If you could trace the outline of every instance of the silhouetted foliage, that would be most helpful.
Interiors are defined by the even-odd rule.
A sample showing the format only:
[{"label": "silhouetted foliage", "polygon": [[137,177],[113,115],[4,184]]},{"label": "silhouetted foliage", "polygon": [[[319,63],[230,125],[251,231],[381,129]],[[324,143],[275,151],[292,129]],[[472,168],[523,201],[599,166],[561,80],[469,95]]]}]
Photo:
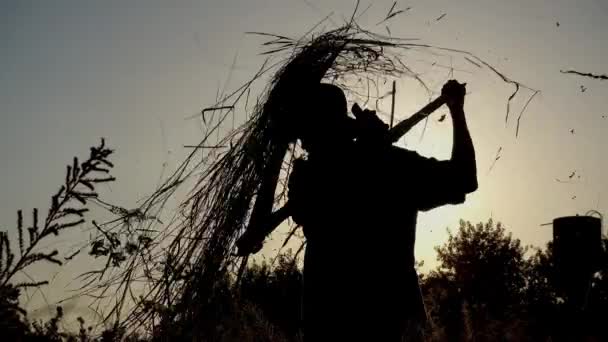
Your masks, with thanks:
[{"label": "silhouetted foliage", "polygon": [[0,287],[0,330],[4,335],[17,340],[22,337],[29,328],[27,323],[23,322],[22,318],[25,314],[25,311],[19,307],[19,291],[20,290],[9,284],[4,286]]},{"label": "silhouetted foliage", "polygon": [[440,264],[439,271],[455,282],[464,300],[468,302],[473,311],[481,310],[493,317],[502,319],[504,314],[512,311],[513,307],[521,305],[521,298],[522,292],[525,287],[525,275],[523,271],[526,267],[524,256],[526,249],[522,247],[520,241],[511,237],[500,223],[495,223],[491,220],[484,224],[480,223],[474,225],[469,222],[461,221],[457,235],[449,234],[448,241],[444,246],[436,248]]},{"label": "silhouetted foliage", "polygon": [[97,184],[111,182],[116,179],[108,174],[113,165],[108,159],[114,151],[106,147],[104,138],[99,145],[90,148],[90,157],[81,164],[76,156],[67,167],[65,181],[56,194],[51,197],[51,203],[45,219],[40,221],[38,208],[33,208],[31,226],[24,229],[23,211],[17,211],[17,232],[18,252],[12,247],[8,232],[0,230],[0,336],[9,341],[75,341],[76,337],[60,331],[59,323],[63,316],[62,307],[56,307],[56,315],[45,323],[38,321],[28,322],[25,310],[18,305],[22,289],[39,287],[48,284],[48,281],[37,281],[32,279],[26,282],[16,282],[15,277],[31,265],[43,262],[62,265],[58,250],[46,251],[40,249],[40,243],[52,236],[57,236],[63,231],[85,223],[85,215],[88,211],[87,202],[98,197],[95,188]]},{"label": "silhouetted foliage", "polygon": [[[556,337],[563,302],[556,288],[551,243],[544,249],[536,248],[529,251],[508,233],[502,224],[491,221],[474,224],[462,220],[458,230],[449,234],[447,243],[437,248],[439,265],[420,279],[429,320],[427,341],[545,341],[551,336]],[[145,339],[136,335],[130,336],[117,325],[95,337],[80,318],[80,330],[72,334],[59,329],[63,313],[59,308],[54,316],[46,322],[27,322],[18,311],[18,290],[10,286],[4,287],[0,302],[0,317],[4,335],[15,341],[115,341],[119,340],[142,341],[191,340],[195,337],[203,341],[299,341],[301,327],[300,312],[302,273],[291,252],[286,252],[271,263],[263,262],[250,265],[237,284],[234,277],[226,273],[218,281],[208,304],[213,309],[195,325],[187,326],[177,320],[160,327],[154,332],[142,332],[149,337]],[[589,303],[585,326],[586,334],[605,341],[607,337],[602,325],[608,317],[608,240],[603,239],[603,255],[599,261],[600,268],[594,277],[589,295]],[[170,317],[173,308],[149,303],[149,310],[157,310]]]},{"label": "silhouetted foliage", "polygon": [[252,303],[262,311],[268,321],[280,328],[288,336],[294,337],[299,333],[300,327],[302,284],[302,274],[290,251],[277,257],[277,265],[273,267],[266,263],[253,265],[246,271],[241,280],[239,296],[243,300]]},{"label": "silhouetted foliage", "polygon": [[475,338],[485,340],[494,335],[499,328],[496,324],[509,323],[509,330],[514,330],[520,325],[519,320],[525,304],[521,298],[526,284],[525,274],[526,264],[524,256],[526,250],[517,239],[512,238],[501,224],[490,221],[474,225],[469,222],[462,221],[456,234],[449,232],[448,241],[442,246],[437,248],[439,267],[423,278],[422,286],[428,312],[435,330],[434,335],[438,336],[454,338],[458,336],[463,339]]},{"label": "silhouetted foliage", "polygon": [[[87,200],[97,195],[89,185],[100,182],[113,181],[112,177],[96,178],[89,176],[94,172],[108,173],[100,165],[113,166],[106,158],[111,152],[103,144],[93,149],[90,160],[80,164],[76,160],[68,169],[66,183],[52,200],[51,208],[43,224],[38,224],[38,211],[34,210],[28,239],[23,232],[23,216],[20,210],[17,219],[19,258],[15,256],[6,232],[1,235],[0,335],[8,341],[155,341],[199,339],[205,341],[299,341],[301,337],[301,318],[302,272],[292,251],[280,255],[271,263],[255,263],[249,266],[238,280],[230,272],[224,272],[216,282],[211,297],[207,298],[208,311],[197,320],[176,320],[175,306],[148,301],[145,307],[163,318],[153,331],[143,331],[146,338],[125,330],[120,324],[115,324],[97,335],[78,317],[79,329],[76,333],[63,331],[61,322],[64,318],[62,307],[57,307],[55,315],[46,321],[28,321],[25,311],[19,305],[20,289],[41,286],[47,282],[12,283],[13,276],[22,269],[36,262],[62,263],[56,257],[58,252],[36,252],[36,245],[45,237],[82,223]],[[563,322],[563,299],[557,288],[551,243],[544,249],[531,249],[531,253],[499,223],[490,220],[484,223],[461,222],[457,232],[448,232],[448,241],[436,249],[439,263],[436,269],[420,277],[429,323],[426,336],[429,341],[519,341],[523,340],[542,341],[559,333],[555,326]],[[591,282],[583,327],[588,335],[604,340],[608,338],[602,324],[608,319],[608,240],[604,239],[598,270]],[[136,242],[124,241],[97,226],[102,233],[97,247],[93,243],[91,255],[108,257],[110,263],[112,253],[132,254],[150,242],[144,239]],[[150,218],[141,213],[124,211],[126,219],[145,220]],[[173,263],[169,258],[165,263],[169,266]]]}]

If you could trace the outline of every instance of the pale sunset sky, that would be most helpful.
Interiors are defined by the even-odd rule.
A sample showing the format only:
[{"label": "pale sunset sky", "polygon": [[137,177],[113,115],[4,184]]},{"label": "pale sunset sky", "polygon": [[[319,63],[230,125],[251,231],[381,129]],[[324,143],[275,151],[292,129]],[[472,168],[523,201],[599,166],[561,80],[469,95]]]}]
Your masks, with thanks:
[{"label": "pale sunset sky", "polygon": [[[214,102],[218,88],[233,89],[252,77],[262,63],[260,39],[244,32],[258,31],[298,37],[331,12],[333,21],[339,24],[353,13],[354,0],[154,0],[110,1],[74,0],[34,1],[0,0],[0,155],[2,175],[0,179],[0,229],[14,231],[17,209],[45,208],[64,177],[65,165],[75,155],[83,156],[103,136],[116,151],[114,158],[116,182],[98,189],[107,200],[130,208],[153,191],[165,169],[166,176],[189,151],[181,146],[198,143],[201,132],[199,120],[186,120]],[[505,127],[505,103],[512,90],[495,75],[463,62],[455,66],[454,78],[469,84],[465,107],[477,153],[480,187],[463,205],[441,208],[419,216],[416,255],[430,268],[436,265],[434,248],[447,240],[446,228],[457,229],[459,219],[474,221],[500,220],[525,245],[543,246],[551,237],[551,227],[539,227],[559,216],[582,214],[593,209],[605,214],[608,203],[608,180],[604,175],[608,166],[604,147],[608,145],[608,82],[559,73],[561,68],[608,74],[608,2],[604,0],[460,0],[400,0],[395,9],[412,8],[389,22],[394,37],[419,38],[419,42],[471,51],[510,77],[540,92],[523,115],[519,137],[515,138],[515,120],[530,92],[523,92],[513,105],[513,115]],[[441,123],[436,119],[447,110],[441,109],[431,120],[422,141],[419,128],[399,143],[430,157],[448,158],[451,150],[451,130],[449,119]],[[410,78],[399,79],[396,110],[401,119],[417,110],[429,100]],[[68,282],[90,265],[85,256],[62,269],[53,269],[56,282],[46,289],[49,304],[64,297]],[[376,1],[359,20],[361,26],[385,34],[384,25],[376,26],[394,2]],[[72,245],[89,236],[84,227],[64,237]],[[265,254],[270,254],[282,237],[279,231],[267,245]],[[428,54],[427,60],[449,65],[451,60]],[[436,89],[447,79],[447,71],[436,73]],[[490,173],[498,148],[502,147],[501,157]],[[575,171],[571,184],[558,183],[556,179],[566,180]],[[32,308],[45,306],[40,299],[33,301]],[[362,1],[359,9],[365,9],[371,2]]]}]

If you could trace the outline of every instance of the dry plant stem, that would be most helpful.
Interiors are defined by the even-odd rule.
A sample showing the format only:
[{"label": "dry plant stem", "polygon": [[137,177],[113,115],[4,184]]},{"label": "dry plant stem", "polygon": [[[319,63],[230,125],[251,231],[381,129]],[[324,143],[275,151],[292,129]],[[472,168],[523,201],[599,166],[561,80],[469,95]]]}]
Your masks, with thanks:
[{"label": "dry plant stem", "polygon": [[[17,227],[19,234],[20,257],[11,269],[11,263],[7,263],[6,269],[2,271],[2,282],[0,286],[6,286],[16,274],[35,262],[42,260],[60,265],[63,263],[56,258],[58,251],[47,253],[33,253],[39,242],[51,234],[58,235],[60,231],[84,223],[84,213],[89,209],[83,208],[66,207],[71,200],[77,200],[84,206],[88,198],[97,197],[94,186],[96,184],[114,181],[114,177],[92,178],[88,177],[92,173],[107,173],[113,165],[106,159],[113,151],[105,147],[105,142],[103,138],[100,147],[91,147],[91,154],[88,160],[81,164],[77,163],[79,159],[75,158],[73,164],[67,167],[66,182],[52,198],[51,205],[41,231],[38,227],[38,209],[33,209],[33,226],[28,228],[29,236],[29,246],[24,247],[23,224],[22,212],[18,210],[18,220]],[[47,282],[18,283],[19,287],[32,287],[41,285]],[[68,222],[60,222],[59,220],[70,215],[79,217],[78,219]],[[10,250],[8,243],[8,236],[4,233],[7,254]],[[88,193],[78,189],[87,187]]]},{"label": "dry plant stem", "polygon": [[608,75],[602,74],[598,74],[581,72],[573,70],[560,70],[561,73],[568,74],[574,74],[580,76],[596,79],[601,80],[608,80]]}]

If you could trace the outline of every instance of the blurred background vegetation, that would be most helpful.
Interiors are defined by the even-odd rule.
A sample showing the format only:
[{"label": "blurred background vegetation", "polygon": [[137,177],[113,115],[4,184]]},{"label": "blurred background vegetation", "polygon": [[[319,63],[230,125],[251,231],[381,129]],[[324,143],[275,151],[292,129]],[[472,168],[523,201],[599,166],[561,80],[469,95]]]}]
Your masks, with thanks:
[{"label": "blurred background vegetation", "polygon": [[[4,341],[166,341],[189,340],[214,341],[299,341],[301,337],[301,318],[302,272],[300,259],[290,249],[274,259],[250,264],[238,282],[231,273],[218,280],[213,296],[209,301],[210,308],[194,327],[161,320],[152,331],[127,332],[117,323],[99,332],[81,318],[77,318],[77,332],[65,328],[63,309],[59,306],[54,308],[55,316],[46,321],[29,319],[26,311],[19,306],[23,288],[44,287],[48,281],[18,283],[11,277],[31,264],[47,262],[61,264],[56,251],[37,250],[38,242],[48,236],[83,223],[89,200],[99,200],[93,184],[115,180],[110,176],[97,177],[95,173],[107,174],[112,165],[106,158],[112,153],[102,142],[101,146],[92,148],[91,157],[82,164],[76,158],[67,170],[66,182],[52,200],[47,219],[38,223],[36,209],[28,240],[24,235],[22,213],[18,212],[19,250],[11,247],[7,232],[2,233],[0,305],[0,330]],[[551,243],[542,249],[523,246],[502,224],[491,219],[486,222],[474,223],[462,220],[456,230],[448,230],[448,242],[436,248],[438,267],[419,276],[428,318],[426,336],[428,341],[547,341],[559,334],[564,321],[564,300],[557,289],[552,258]],[[608,239],[604,238],[598,271],[593,277],[588,296],[588,307],[580,327],[590,340],[607,340],[608,334],[602,323],[608,318]],[[111,253],[130,253],[124,248],[110,252],[94,240],[89,245],[89,255],[108,257],[108,261],[121,259]],[[150,303],[149,310],[157,310],[162,317],[175,308]],[[130,248],[136,250],[147,242],[141,240]]]}]

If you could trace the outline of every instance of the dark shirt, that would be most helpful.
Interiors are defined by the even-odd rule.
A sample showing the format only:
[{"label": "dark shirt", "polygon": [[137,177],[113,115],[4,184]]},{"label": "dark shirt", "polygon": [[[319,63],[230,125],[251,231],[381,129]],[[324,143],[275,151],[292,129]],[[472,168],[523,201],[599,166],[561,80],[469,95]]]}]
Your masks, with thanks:
[{"label": "dark shirt", "polygon": [[465,192],[460,190],[457,180],[461,177],[453,171],[450,162],[423,157],[415,152],[392,146],[384,148],[370,148],[354,143],[337,154],[325,157],[312,156],[307,160],[298,160],[289,181],[289,200],[293,208],[292,218],[303,227],[307,242],[304,270],[305,308],[305,321],[310,335],[319,330],[333,316],[343,316],[352,324],[361,324],[377,330],[380,323],[385,331],[400,324],[404,318],[420,314],[422,304],[414,266],[414,249],[417,212],[432,209],[439,206],[464,202]]}]

